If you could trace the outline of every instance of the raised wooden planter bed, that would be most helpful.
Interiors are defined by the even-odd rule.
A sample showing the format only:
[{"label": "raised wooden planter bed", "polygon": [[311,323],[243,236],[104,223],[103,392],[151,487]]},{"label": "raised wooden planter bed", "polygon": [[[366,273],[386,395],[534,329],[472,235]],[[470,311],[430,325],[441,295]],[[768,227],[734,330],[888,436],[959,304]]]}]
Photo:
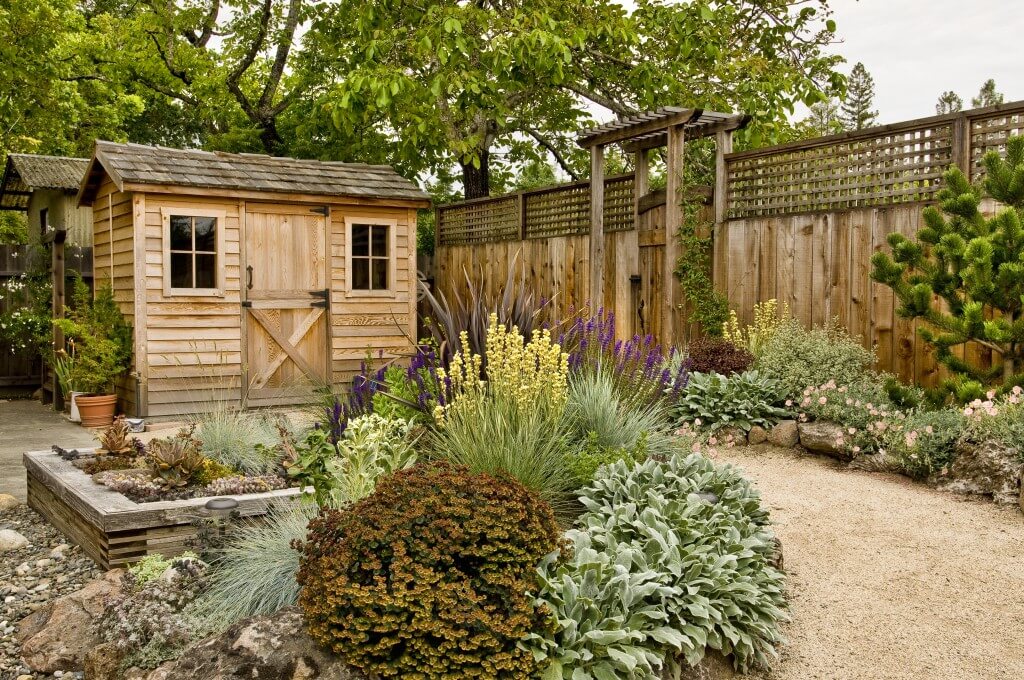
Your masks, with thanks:
[{"label": "raised wooden planter bed", "polygon": [[[211,516],[204,507],[209,497],[137,504],[121,494],[94,482],[91,477],[72,463],[49,451],[26,452],[22,458],[27,471],[28,504],[61,531],[104,569],[119,567],[136,562],[146,555],[157,553],[170,557],[180,554],[190,548],[198,533],[195,521]],[[239,502],[237,513],[241,516],[257,516],[266,514],[273,506],[296,503],[300,493],[298,487],[255,494],[229,496]]]}]

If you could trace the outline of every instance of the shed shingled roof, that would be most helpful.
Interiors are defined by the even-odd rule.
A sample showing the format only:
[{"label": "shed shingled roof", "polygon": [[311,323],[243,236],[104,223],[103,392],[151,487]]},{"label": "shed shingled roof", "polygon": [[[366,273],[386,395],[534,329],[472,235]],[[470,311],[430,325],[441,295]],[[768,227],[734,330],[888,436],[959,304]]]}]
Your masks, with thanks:
[{"label": "shed shingled roof", "polygon": [[[399,175],[389,166],[298,159],[263,155],[174,149],[164,147],[96,141],[95,160],[120,187],[126,184],[160,185],[216,189],[258,191],[365,198],[385,198],[422,201],[430,197],[412,182]],[[95,179],[92,175],[83,187],[81,198],[83,202],[91,202],[90,185]]]},{"label": "shed shingled roof", "polygon": [[61,190],[72,192],[77,191],[88,168],[89,159],[12,153],[8,155],[0,188],[0,209],[27,210],[29,194],[35,190]]}]

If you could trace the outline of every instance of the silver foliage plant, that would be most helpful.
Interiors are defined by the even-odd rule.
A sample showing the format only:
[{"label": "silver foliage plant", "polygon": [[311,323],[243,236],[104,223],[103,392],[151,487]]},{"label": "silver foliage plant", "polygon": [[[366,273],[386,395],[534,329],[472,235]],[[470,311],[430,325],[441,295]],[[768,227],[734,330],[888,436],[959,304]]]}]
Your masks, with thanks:
[{"label": "silver foliage plant", "polygon": [[586,509],[575,529],[567,534],[574,547],[572,557],[560,562],[553,553],[540,565],[538,601],[548,606],[557,625],[554,636],[532,635],[524,642],[540,660],[549,660],[543,680],[656,680],[665,669],[678,674],[681,663],[696,665],[709,647],[731,657],[738,670],[769,663],[780,640],[778,624],[786,618],[783,575],[769,564],[775,545],[758,493],[730,466],[718,466],[699,454],[629,465],[622,461],[601,468],[580,499]]}]

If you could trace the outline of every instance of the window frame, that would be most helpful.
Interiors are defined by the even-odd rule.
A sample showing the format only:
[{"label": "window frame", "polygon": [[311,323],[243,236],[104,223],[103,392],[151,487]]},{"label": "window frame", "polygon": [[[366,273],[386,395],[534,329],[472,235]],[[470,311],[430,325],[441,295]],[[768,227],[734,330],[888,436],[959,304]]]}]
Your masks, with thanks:
[{"label": "window frame", "polygon": [[[396,285],[398,256],[397,249],[397,230],[398,220],[394,218],[366,215],[345,215],[345,285],[346,297],[353,298],[395,298],[399,294]],[[388,228],[388,263],[387,267],[388,289],[354,289],[353,284],[353,229],[355,225],[368,226],[384,226]]]},{"label": "window frame", "polygon": [[[226,221],[226,211],[217,209],[182,207],[161,207],[161,214],[163,226],[162,255],[163,292],[165,296],[208,297],[225,297],[225,264],[224,233]],[[215,252],[215,288],[185,288],[173,287],[171,283],[171,217],[203,217],[216,219]],[[192,250],[193,257],[196,251]]]}]

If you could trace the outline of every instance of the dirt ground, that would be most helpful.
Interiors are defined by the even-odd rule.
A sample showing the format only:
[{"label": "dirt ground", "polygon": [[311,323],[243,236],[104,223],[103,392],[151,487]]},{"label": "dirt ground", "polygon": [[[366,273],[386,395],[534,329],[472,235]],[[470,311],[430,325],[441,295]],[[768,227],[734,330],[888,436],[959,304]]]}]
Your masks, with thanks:
[{"label": "dirt ground", "polygon": [[762,491],[783,545],[792,609],[781,660],[763,678],[771,680],[922,679],[1024,679],[1024,515],[1019,511],[940,492],[896,475],[848,470],[827,459],[769,447],[747,447],[720,451],[715,458],[740,466]]}]

